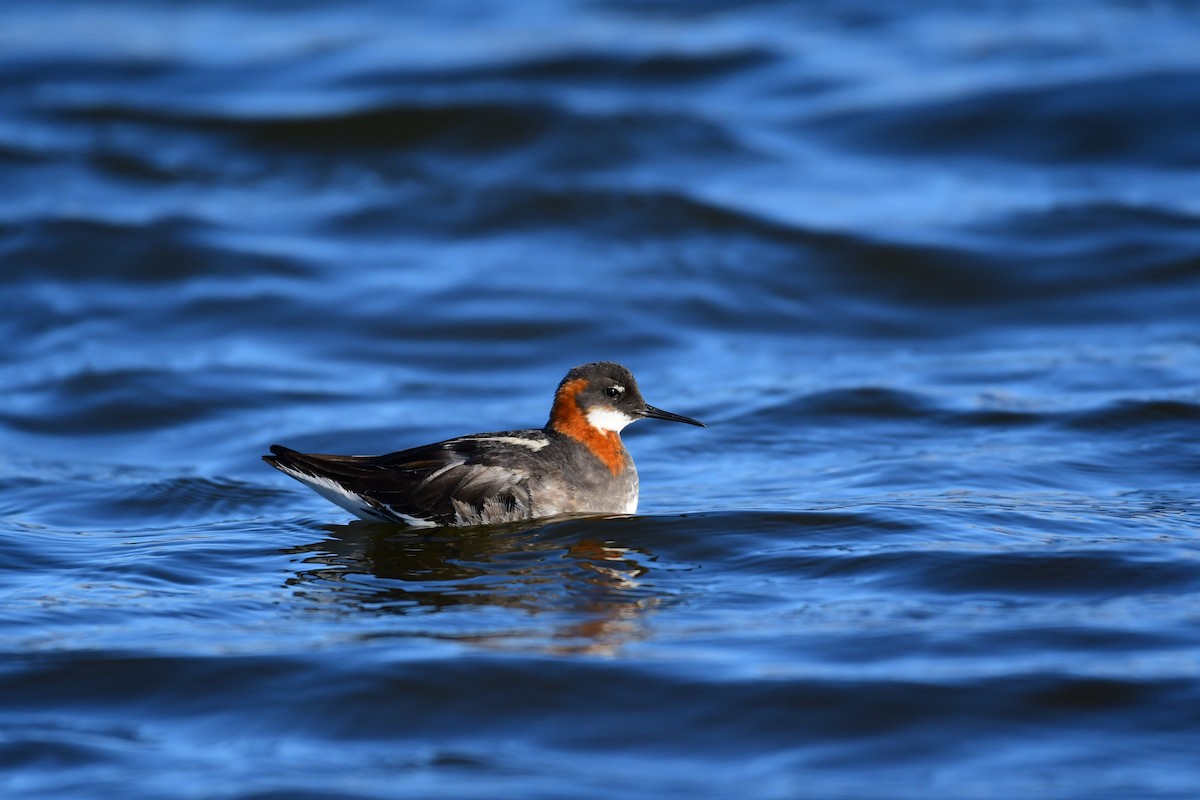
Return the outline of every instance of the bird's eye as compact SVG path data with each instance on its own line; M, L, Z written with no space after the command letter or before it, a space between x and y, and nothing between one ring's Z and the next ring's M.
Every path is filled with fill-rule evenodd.
M615 386L611 386L603 390L608 397L613 398L618 397L622 392L622 388Z

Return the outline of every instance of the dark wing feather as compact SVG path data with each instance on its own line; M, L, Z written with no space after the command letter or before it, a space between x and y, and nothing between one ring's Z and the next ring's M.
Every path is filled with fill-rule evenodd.
M532 506L528 482L532 458L518 451L528 449L508 447L498 459L495 437L525 434L518 432L459 438L378 456L349 456L301 453L279 445L271 446L272 455L262 457L270 464L285 471L295 471L334 482L376 508L442 525L462 524L463 520L484 522L500 509L513 516L525 516Z

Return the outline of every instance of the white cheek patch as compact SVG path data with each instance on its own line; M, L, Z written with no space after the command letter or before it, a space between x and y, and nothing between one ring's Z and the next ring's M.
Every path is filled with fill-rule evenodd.
M593 408L586 413L587 420L590 425L601 430L619 432L635 419L617 410L609 408Z

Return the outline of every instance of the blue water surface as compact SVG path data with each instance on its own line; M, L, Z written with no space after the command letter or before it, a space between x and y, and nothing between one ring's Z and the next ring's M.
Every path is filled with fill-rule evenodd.
M0 750L4 798L937 798L1194 798L1200 795L1200 47L1200 13L1188 3L719 2L350 3L13 0L0 9ZM358 521L258 460L274 441L311 452L382 453L469 432L542 426L555 385L570 366L601 358L628 364L650 403L708 422L706 430L645 420L625 434L643 482L638 516L456 531L413 531Z

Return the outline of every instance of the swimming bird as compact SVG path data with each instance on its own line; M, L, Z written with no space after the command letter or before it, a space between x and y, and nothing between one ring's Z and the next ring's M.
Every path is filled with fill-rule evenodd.
M401 523L420 528L505 523L570 514L635 514L640 491L635 465L620 437L620 431L632 422L647 417L706 427L697 420L647 405L630 370L607 360L572 368L557 386L549 420L543 428L473 434L379 456L305 454L274 444L265 462L313 489L318 494L363 519Z

